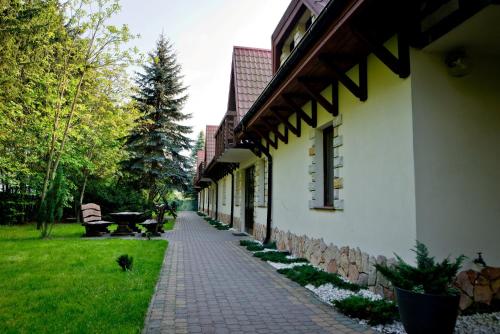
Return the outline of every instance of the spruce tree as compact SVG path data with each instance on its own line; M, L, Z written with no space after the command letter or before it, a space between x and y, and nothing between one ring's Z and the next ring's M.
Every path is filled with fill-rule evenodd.
M188 136L191 132L191 127L181 124L192 116L181 111L187 98L186 89L182 82L181 67L177 62L176 55L170 42L161 35L154 51L149 54L148 61L143 67L143 73L138 73L136 81L138 88L138 93L134 98L142 115L138 121L137 127L128 138L126 145L131 157L125 164L126 169L135 176L140 187L148 191L148 200L151 204L156 198L174 189L185 190L189 182L190 160L182 153L191 149L191 142Z

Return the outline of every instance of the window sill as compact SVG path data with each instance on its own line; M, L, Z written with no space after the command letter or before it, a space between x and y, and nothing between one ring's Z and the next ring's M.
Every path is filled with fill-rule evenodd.
M337 210L333 207L314 207L310 209L314 210L327 211L335 211Z

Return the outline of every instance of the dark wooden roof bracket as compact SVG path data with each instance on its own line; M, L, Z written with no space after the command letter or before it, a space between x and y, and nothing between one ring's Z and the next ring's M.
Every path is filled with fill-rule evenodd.
M311 86L312 79L304 78L306 77L302 77L298 79L298 80L301 85L310 97L318 103L330 113L334 116L338 116L338 93L336 94L336 98L333 98L331 103L319 92L315 91ZM334 80L332 84L332 98L335 94L334 91L336 88L338 92L338 83Z
M367 80L367 62L366 57L360 60L359 65L359 78L358 80L359 84L357 84L351 79L347 75L347 74L340 70L334 62L335 60L335 55L324 54L319 56L320 61L324 64L331 70L334 77L337 80L343 85L356 97L361 101L366 101L368 97Z
M277 108L271 108L272 112L272 114L271 115L275 117L278 121L281 121L284 125L286 130L288 131L288 130L294 134L298 137L302 136L301 135L300 120L298 117L297 122L297 126L293 126L289 121L288 118L285 117L279 114L279 109Z
M398 52L398 57L395 56L386 48L382 44L374 42L358 29L353 29L353 32L359 40L365 44L381 62L385 64L389 69L401 78L407 78L410 74L410 66L409 43L405 33L401 32L397 34Z

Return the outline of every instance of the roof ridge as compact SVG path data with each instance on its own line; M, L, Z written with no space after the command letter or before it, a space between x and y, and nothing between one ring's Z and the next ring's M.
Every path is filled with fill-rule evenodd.
M234 45L233 48L234 49L249 50L262 51L271 53L272 52L271 49L260 48L254 47L250 47L240 46Z

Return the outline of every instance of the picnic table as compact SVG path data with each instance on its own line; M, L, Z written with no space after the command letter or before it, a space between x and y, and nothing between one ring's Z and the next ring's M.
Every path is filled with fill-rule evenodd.
M117 225L117 229L110 235L117 236L125 236L134 235L134 232L141 232L136 225L136 223L140 222L141 218L142 218L143 214L142 212L118 212L116 213L112 213L110 214L113 218Z

